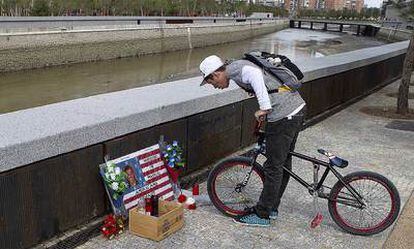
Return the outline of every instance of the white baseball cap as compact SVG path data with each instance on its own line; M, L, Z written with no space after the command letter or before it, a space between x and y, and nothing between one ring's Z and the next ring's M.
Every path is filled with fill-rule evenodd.
M200 85L201 86L207 83L205 80L205 78L209 76L210 74L214 72L218 69L224 65L224 64L220 58L221 57L219 57L215 55L211 55L204 59L200 64L200 70L203 77L203 80Z

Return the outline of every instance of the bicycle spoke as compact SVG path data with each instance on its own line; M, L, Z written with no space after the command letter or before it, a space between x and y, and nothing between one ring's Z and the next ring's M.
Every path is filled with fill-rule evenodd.
M371 187L371 190L373 191L370 191L368 197L372 199L373 198L379 193L382 193L380 192L381 190L381 189L375 187L379 184L381 186L379 183L376 183L376 185Z
M225 182L220 183L223 184L227 187L225 188L230 188L234 189L237 184L229 181L228 180L227 183ZM224 186L219 186L222 187Z
M336 209L338 214L345 223L355 229L368 229L375 228L381 225L387 218L391 211L392 203L392 199L388 190L381 182L374 179L367 178L363 178L354 180L348 183L358 194L362 196L364 205L360 208L351 206L352 204L351 200L357 201L350 191L344 186L342 188L336 195ZM338 202L341 200L346 203Z
M348 217L353 217L356 212L358 211L357 209L353 209L348 207L348 211L342 211L341 215ZM348 215L351 214L351 216Z
M370 209L364 209L364 211L365 211L371 215L371 217L375 218L374 217L374 216L377 217L379 217L378 221L379 220L380 222L383 218L384 217L376 213L371 212Z
M257 203L263 184L261 179L255 171L251 171L251 166L239 165L234 165L228 169L224 170L216 177L215 182L215 192L217 196L218 200L220 200L221 205L231 212L243 212L247 208L251 207ZM249 177L246 186L242 185L246 178Z

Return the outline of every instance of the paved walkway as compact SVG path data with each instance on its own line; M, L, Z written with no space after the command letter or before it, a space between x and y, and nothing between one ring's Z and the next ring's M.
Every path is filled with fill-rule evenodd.
M402 213L393 230L384 245L383 249L410 249L414 248L414 236L413 238L414 230L414 193L413 193L406 204Z
M295 182L291 181L282 201L279 220L272 222L272 227L264 228L244 227L223 216L212 206L203 206L194 211L186 211L185 216L186 225L183 229L159 243L137 237L128 232L113 240L109 241L100 236L92 239L77 249L92 248L199 248L375 248L381 248L387 240L386 248L414 248L405 231L410 231L411 237L413 232L414 210L414 199L410 203L410 210L406 208L396 226L376 235L367 237L355 236L347 233L340 229L331 219L328 212L326 201L321 201L322 213L325 218L321 226L315 229L310 229L309 224L314 215L312 209L312 198L302 186ZM368 170L377 172L386 176L395 184L399 191L403 208L414 188L414 132L389 129L384 127L393 120L361 114L358 109L364 106L376 106L395 105L397 99L385 96L386 93L395 92L398 86L394 83L314 126L307 129L301 133L297 145L297 151L318 157L317 148L323 148L328 149L349 160L350 164L346 169L342 170L343 174L359 170ZM294 161L294 170L307 179L311 181L312 167L301 161ZM410 104L414 107L414 101L410 100ZM333 177L327 180L333 182ZM205 191L204 185L201 191Z

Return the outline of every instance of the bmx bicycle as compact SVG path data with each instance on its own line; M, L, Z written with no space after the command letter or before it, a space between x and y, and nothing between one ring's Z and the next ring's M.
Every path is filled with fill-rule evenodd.
M325 150L318 148L318 152L327 157L326 161L319 160L293 151L289 155L310 162L313 166L313 182L309 183L290 170L284 167L285 171L294 179L307 189L314 199L315 207L317 207L317 198L328 199L329 214L337 225L349 233L359 235L373 235L381 232L390 226L397 219L400 208L400 199L398 191L392 182L378 173L366 171L359 171L343 176L338 172L337 168L346 168L349 162ZM261 122L257 122L255 132L258 137L258 142L249 154L251 156L239 156L226 159L215 165L208 177L207 186L208 194L214 206L225 215L232 217L245 214L252 207L256 204L259 198L265 177L262 165L257 162L258 155L266 155L265 131L260 130ZM338 180L332 187L323 184L331 171ZM322 216L318 213L313 222L322 222ZM322 166L325 170L319 180L319 172Z

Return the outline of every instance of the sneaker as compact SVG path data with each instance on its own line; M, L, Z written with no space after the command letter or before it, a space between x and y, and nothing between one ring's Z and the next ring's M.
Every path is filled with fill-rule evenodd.
M249 226L259 226L266 227L270 226L270 219L262 218L261 218L254 213L250 213L252 214L249 214L241 216L234 218L234 220L237 224L238 223Z
M269 215L269 218L273 220L277 219L278 217L278 211L276 210L272 211L271 211Z

